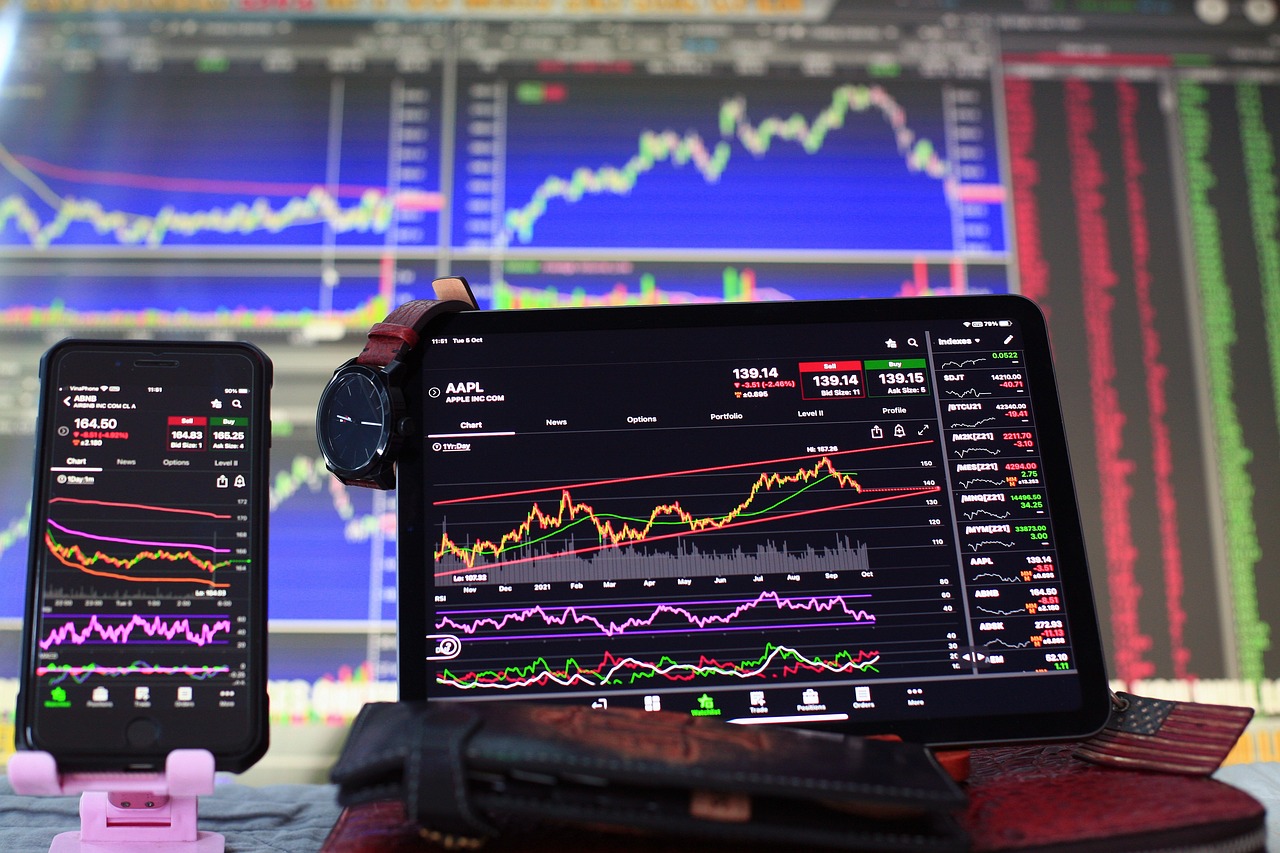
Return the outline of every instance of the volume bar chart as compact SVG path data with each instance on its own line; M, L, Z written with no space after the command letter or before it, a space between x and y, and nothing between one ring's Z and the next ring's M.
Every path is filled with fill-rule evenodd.
M500 309L772 301L851 297L881 297L1005 293L1010 289L1004 267L957 256L941 261L919 255L908 261L893 263L830 264L789 262L734 263L609 260L584 261L508 259L496 270L488 263L461 260L453 268L468 279L482 307Z

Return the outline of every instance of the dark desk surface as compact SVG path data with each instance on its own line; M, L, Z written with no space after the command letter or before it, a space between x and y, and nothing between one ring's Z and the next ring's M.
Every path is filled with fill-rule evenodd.
M222 833L227 839L227 853L317 853L340 814L331 785L273 785L257 787L232 782L220 785L212 796L200 798L200 829ZM6 779L0 779L0 847L8 851L44 853L57 833L78 829L78 797L34 798L14 795ZM531 835L491 841L482 849L496 853L518 850L534 853L572 853L575 849L624 853L676 853L682 851L717 853L741 848L695 841L608 836L583 831L560 837ZM1121 794L1117 789L1097 788L1099 798L1113 797L1109 810L1134 815L1145 812L1168 816L1176 823L1209 788L1219 796L1227 785L1205 785L1206 780L1151 784L1152 780L1168 778L1141 774L1144 783ZM1075 784L1071 773L1054 778L1049 768L1036 765L1041 759L1022 753L1022 775L1010 776L1010 787L1040 821L1058 816L1075 825L1090 825L1089 804L1067 807L1060 803L1054 789ZM1246 791L1271 809L1270 849L1280 853L1280 762L1227 766L1216 777ZM441 849L421 841L415 829L393 821L378 820L383 846L345 849L397 853ZM1012 818L1016 810L985 803L987 826L1001 817ZM975 754L977 775L987 771L983 749ZM1252 801L1227 794L1237 808L1249 809ZM1032 836L1020 844L1009 844L1006 849L1030 849ZM382 818L396 814L397 806L383 804ZM1169 784L1181 788L1181 795L1170 796ZM1116 785L1131 774L1117 774Z
M978 851L1025 851L1072 842L1087 850L1094 841L1111 850L1242 843L1240 849L1266 850L1268 836L1263 801L1280 802L1280 764L1248 766L1263 772L1247 773L1227 767L1223 777L1247 780L1259 798L1215 779L1108 769L1073 759L1070 745L987 748L973 751L969 810L958 816ZM481 848L492 853L569 853L606 850L623 853L704 853L718 842L602 833L576 829L532 829L489 840ZM449 849L470 849L464 844L451 847L424 837L417 827L406 821L399 803L384 802L347 810L322 853L416 853ZM734 851L748 849L734 843Z

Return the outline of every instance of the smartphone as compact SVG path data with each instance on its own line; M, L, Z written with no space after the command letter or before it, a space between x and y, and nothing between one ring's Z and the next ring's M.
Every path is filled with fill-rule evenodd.
M202 747L213 753L218 770L241 772L260 758L267 748L266 646L267 480L271 362L261 350L248 343L64 340L43 357L17 732L18 746L51 752L62 770L145 770L162 768L170 750Z

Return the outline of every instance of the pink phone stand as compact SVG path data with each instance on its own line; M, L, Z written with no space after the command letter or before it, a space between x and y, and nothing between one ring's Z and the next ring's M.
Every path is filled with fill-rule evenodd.
M210 751L197 749L180 749L168 754L164 773L87 772L60 774L54 757L46 752L20 751L9 757L8 774L15 793L33 796L56 796L80 793L81 830L58 834L49 853L223 853L226 841L221 834L197 830L198 796L214 792L215 764Z

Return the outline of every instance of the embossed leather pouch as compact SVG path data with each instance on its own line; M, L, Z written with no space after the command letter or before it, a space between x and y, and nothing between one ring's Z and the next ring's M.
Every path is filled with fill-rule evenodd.
M867 850L965 850L968 841L953 814L965 807L966 797L924 748L913 745L771 727L741 726L670 713L507 702L501 703L375 703L364 707L331 774L344 807L395 800L422 837L456 844L548 826L571 825L652 834Z

